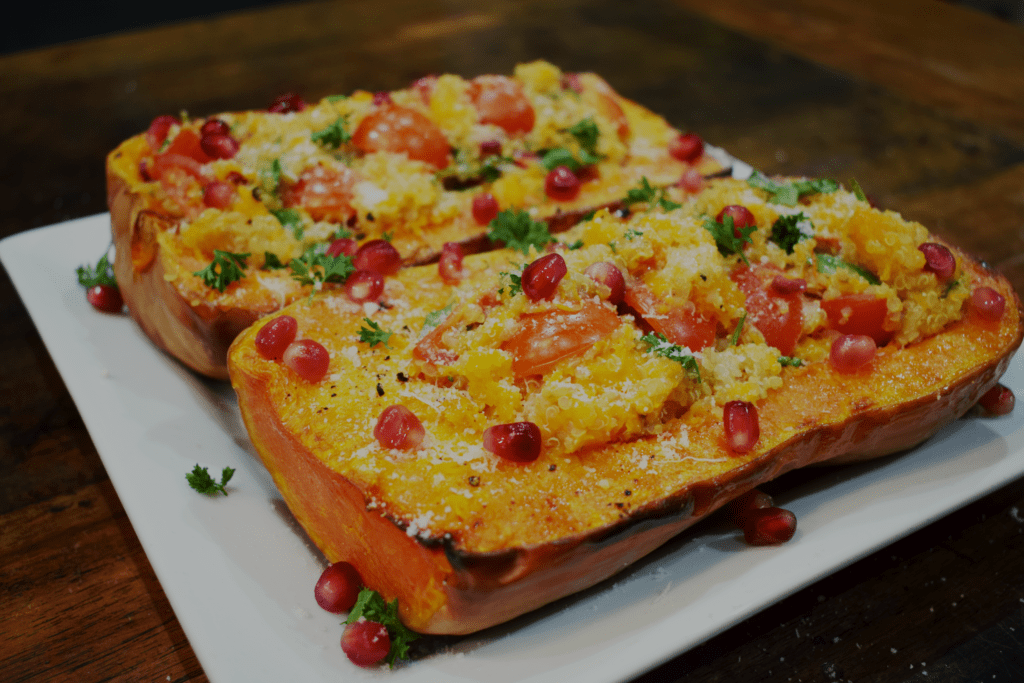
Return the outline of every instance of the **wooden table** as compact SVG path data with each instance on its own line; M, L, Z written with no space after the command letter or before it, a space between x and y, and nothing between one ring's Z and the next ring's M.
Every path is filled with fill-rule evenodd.
M857 178L878 204L898 210L987 259L1024 291L1024 29L938 0L716 0L655 0L643 3L530 0L517 4L477 1L358 0L292 4L0 57L2 235L105 211L102 165L105 152L164 112L261 108L282 91L297 90L310 99L359 87L372 90L399 87L426 73L507 73L516 62L544 57L568 70L593 70L604 75L617 89L769 173ZM0 290L0 678L6 681L199 681L207 679L157 582L85 428L9 280L2 276ZM819 582L641 677L639 681L1024 681L1024 481L1019 481Z

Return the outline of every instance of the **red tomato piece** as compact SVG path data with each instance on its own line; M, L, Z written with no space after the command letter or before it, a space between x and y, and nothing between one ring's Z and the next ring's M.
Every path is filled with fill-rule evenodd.
M348 168L336 169L318 165L304 170L296 183L285 187L281 195L282 201L286 207L301 206L316 220L327 220L343 223L356 213L351 204L352 189L357 179L355 173Z
M690 311L683 308L671 308L657 297L642 283L636 282L626 287L624 300L654 331L664 336L670 342L694 351L699 351L714 343L717 324L715 320L707 318L697 310Z
M760 331L768 345L775 347L785 356L792 355L803 328L803 299L800 292L785 293L773 284L779 273L776 269L760 266L741 266L731 273L731 278L745 295L747 316L744 324L750 324Z
M486 75L475 78L470 84L468 92L479 114L479 121L484 124L494 124L506 130L509 134L524 133L531 131L535 123L535 113L529 100L525 95L520 84L509 77L496 75Z
M518 377L543 374L563 360L583 353L595 343L613 332L620 323L618 315L601 304L586 302L580 310L575 312L556 310L524 316L520 319L518 331L502 344L502 348L513 355L513 372Z
M884 346L894 334L883 327L888 313L886 300L867 294L847 294L828 300L822 300L821 305L827 315L832 328L846 335L865 335L871 337L879 347Z
M352 135L352 143L360 150L365 153L382 151L407 154L409 158L430 164L439 169L445 168L450 163L450 144L439 127L419 111L392 104L383 106L372 112L362 120Z
M179 132L167 147L163 154L173 154L188 157L202 164L207 163L213 159L203 150L199 134L190 129L186 128L179 131Z

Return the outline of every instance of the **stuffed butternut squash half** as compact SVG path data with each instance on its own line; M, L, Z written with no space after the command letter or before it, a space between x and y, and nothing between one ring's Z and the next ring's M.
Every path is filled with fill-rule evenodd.
M880 212L830 181L772 180L756 175L748 182L721 179L679 206L653 192L633 194L633 216L602 210L555 238L527 213L518 247L468 256L455 269L433 264L400 270L369 300L331 283L262 319L238 337L229 351L228 368L253 443L296 517L329 559L354 564L366 585L397 601L403 622L419 632L462 634L497 624L609 577L732 499L794 467L875 457L911 448L972 407L1002 375L1022 336L1021 305L1006 280L892 212Z
M310 293L312 282L291 276L308 272L325 251L369 262L387 262L389 268L439 260L446 243L465 254L494 247L486 227L501 209L529 208L554 231L565 229L591 210L618 202L642 177L677 194L700 187L702 176L722 170L697 136L676 131L661 117L615 93L597 74L565 74L549 63L537 62L518 66L513 76L483 75L469 80L455 75L422 78L403 90L329 97L308 105L295 95L279 98L268 110L227 113L205 118L159 116L145 133L123 142L107 159L108 200L117 255L114 271L131 313L156 344L200 373L225 378L225 351L235 335L258 318Z

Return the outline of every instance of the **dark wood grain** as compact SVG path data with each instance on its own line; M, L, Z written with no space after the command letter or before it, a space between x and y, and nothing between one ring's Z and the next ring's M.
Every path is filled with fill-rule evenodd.
M988 260L1024 288L1024 29L934 0L781 0L769 4L745 0L557 1L496 2L387 0L293 3L0 57L0 206L0 236L105 210L102 165L107 150L145 127L154 115L186 109L199 114L264 106L281 91L296 90L311 99L335 92L396 88L425 73L507 73L517 62L544 57L569 70L595 70L626 94L770 173L856 178L877 203L902 213ZM0 660L3 681L207 680L143 553L70 397L6 276L0 276ZM1024 482L1018 481L805 589L637 679L641 681L1024 681ZM797 490L818 473L787 475L776 487Z

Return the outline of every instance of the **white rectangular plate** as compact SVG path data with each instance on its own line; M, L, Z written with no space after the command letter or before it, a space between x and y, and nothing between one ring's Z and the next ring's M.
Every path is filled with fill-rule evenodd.
M340 681L376 679L438 683L446 681L617 681L628 679L699 643L791 593L1024 474L1024 410L996 419L965 419L947 427L923 447L897 457L845 468L823 469L815 482L786 490L779 503L798 515L798 534L789 544L768 548L746 547L738 532L712 522L682 536L609 582L482 634L460 639L442 652L389 670L361 670L349 663L339 647L340 619L317 608L312 589L324 562L293 519L249 444L230 385L202 379L154 348L127 315L100 314L89 306L75 277L75 267L96 261L109 244L109 216L104 214L15 235L0 242L0 255L79 409L143 547L205 671L213 681ZM228 497L199 495L188 487L184 476L197 462L217 474L225 466L237 468ZM1024 396L1024 363L1018 355L1003 381Z

